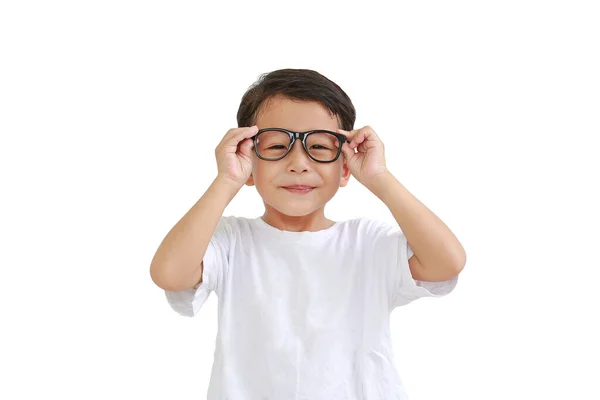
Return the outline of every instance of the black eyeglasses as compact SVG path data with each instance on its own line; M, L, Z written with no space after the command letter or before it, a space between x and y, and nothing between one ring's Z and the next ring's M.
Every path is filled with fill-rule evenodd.
M251 139L253 140L255 153L260 159L270 161L276 161L282 159L289 153L297 139L300 140L305 151L312 160L323 163L328 163L336 161L341 153L343 143L350 142L345 135L326 130L313 130L305 132L294 132L281 128L266 128L258 131Z

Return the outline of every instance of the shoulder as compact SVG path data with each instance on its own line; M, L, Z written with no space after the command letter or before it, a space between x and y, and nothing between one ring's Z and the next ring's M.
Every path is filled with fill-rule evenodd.
M398 227L384 221L372 218L361 217L340 222L341 227L340 234L346 233L360 237L373 239L374 238L382 236L387 236L400 230Z
M228 216L224 215L220 217L220 218L215 229L214 236L223 237L228 237L235 236L236 232L241 231L247 223L244 218L233 216Z
M220 217L220 218L217 225L217 231L221 230L225 231L229 231L234 227L238 225L238 217L232 216L226 216L224 215Z
M378 219L363 217L347 220L340 223L343 224L350 228L354 229L371 230L384 230L393 229L394 227L393 225L384 221Z
M220 218L217 227L217 231L228 234L234 236L239 236L237 235L245 236L250 235L257 230L258 220L257 218L242 217L238 216L229 215L225 215Z

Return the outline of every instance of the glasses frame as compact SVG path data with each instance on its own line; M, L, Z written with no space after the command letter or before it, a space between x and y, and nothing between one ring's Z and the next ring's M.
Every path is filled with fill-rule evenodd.
M351 142L345 135L322 129L312 130L304 132L296 132L281 128L265 128L259 130L255 135L250 138L253 141L255 154L261 159L267 161L277 161L282 159L288 155L296 141L296 140L300 140L303 148L305 152L313 161L321 163L329 163L337 161L341 153L343 144ZM334 159L330 161L323 161L315 159L309 152L307 148L306 141L307 136L313 133L322 133L322 132L331 134L338 138L339 144L338 151ZM261 133L266 131L279 131L287 133L290 139L290 144L286 152L281 157L275 158L264 158L258 153L257 138Z

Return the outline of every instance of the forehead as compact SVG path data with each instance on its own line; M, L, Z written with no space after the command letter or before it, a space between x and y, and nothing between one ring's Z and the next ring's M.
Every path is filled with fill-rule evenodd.
M295 131L306 131L316 129L325 129L334 131L339 128L338 121L336 117L330 114L328 110L319 103L311 101L304 101L286 98L281 96L277 96L268 100L262 105L257 118L256 123L259 129L273 127L283 128Z

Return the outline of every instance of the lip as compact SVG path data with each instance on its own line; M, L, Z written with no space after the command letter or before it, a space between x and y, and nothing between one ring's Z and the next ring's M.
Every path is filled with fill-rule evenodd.
M283 186L284 188L289 189L312 189L313 187L305 185L292 185L290 186Z
M288 191L294 193L303 194L311 192L314 188L314 187L307 186L303 185L296 185L292 186L287 186L281 187Z

